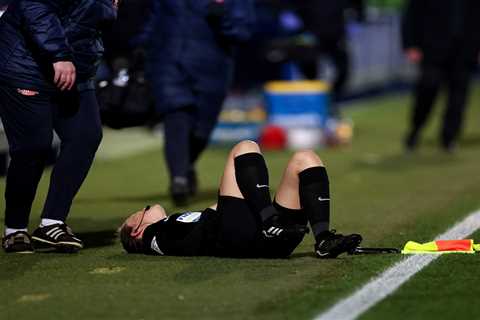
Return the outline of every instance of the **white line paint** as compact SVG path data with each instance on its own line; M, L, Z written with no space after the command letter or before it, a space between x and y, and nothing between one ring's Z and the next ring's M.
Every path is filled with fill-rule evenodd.
M315 320L346 320L355 319L396 290L418 272L427 266L442 255L434 254L426 255L413 255L395 264L380 275L374 278L361 288L350 296L340 301L332 307L315 318ZM472 234L480 228L480 210L470 214L463 220L442 234L437 236L434 240L449 239L462 239L467 237Z

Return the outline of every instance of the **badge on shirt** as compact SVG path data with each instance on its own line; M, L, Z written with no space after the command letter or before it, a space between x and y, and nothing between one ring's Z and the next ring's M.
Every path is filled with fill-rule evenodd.
M197 222L199 221L202 214L201 212L185 212L177 218L177 221L184 223L192 223Z

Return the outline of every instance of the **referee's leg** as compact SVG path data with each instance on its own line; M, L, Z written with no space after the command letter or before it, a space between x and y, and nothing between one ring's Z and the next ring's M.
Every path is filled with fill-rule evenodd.
M281 207L290 210L298 210L302 209L310 224L315 237L316 237L329 230L330 214L330 205L329 182L327 172L322 161L315 152L308 150L296 152L290 160L285 170L275 198L276 203Z
M0 114L8 140L11 159L6 180L5 203L5 218L6 234L15 229L19 230L27 228L31 208L39 181L45 166L45 162L51 149L52 135L51 109L48 94L22 91L16 88L0 86Z
M269 189L269 180L267 168L259 147L255 142L246 140L239 143L232 148L227 160L220 186L220 195L225 196L230 196L245 199L252 212L257 216L261 223L260 212L266 207L271 206L271 201Z
M225 196L229 196L243 199L244 197L238 186L235 175L235 168L234 161L237 156L248 153L260 153L260 148L255 142L251 141L242 141L232 148L228 156L221 180L220 185L219 191L220 195Z
M256 196L251 197L252 190L245 191L245 189L256 188L255 178L251 186L240 186L237 180L238 175L237 170L237 164L238 160L250 162L250 165L241 167L253 173L260 168L248 168L259 162L261 156L259 147L254 141L242 141L233 147L228 157L220 184L218 204L217 210L221 217L220 229L218 238L219 248L218 254L222 256L234 256L239 257L256 256L257 250L254 246L259 232L259 213L253 211L251 200L262 196L266 188L263 187L266 181L261 181L260 193ZM269 202L269 194L265 195ZM242 174L250 175L248 172ZM265 201L260 200L259 204Z
M102 138L102 131L98 105L96 100L95 91L92 90L70 95L56 102L54 118L54 127L61 140L61 151L52 172L47 198L42 215L42 219L48 219L61 221L65 221L68 215L73 200L79 189L83 183L91 167L94 157Z

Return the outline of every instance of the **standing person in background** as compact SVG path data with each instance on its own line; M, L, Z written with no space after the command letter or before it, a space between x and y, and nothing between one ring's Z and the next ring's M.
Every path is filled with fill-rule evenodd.
M118 59L125 59L129 62L128 66L131 67L134 63L139 51L143 49L146 35L144 31L145 18L151 14L152 8L152 0L122 0L122 4L117 13L118 16L112 27L105 31L103 35L103 41L106 49L104 59L111 70L115 72L115 65L119 63Z
M357 20L363 20L363 0L294 0L290 2L303 21L305 30L311 32L315 36L317 43L316 49L319 55L330 57L335 67L336 75L333 81L332 96L333 103L331 113L334 116L341 116L336 103L342 95L344 88L349 76L350 64L346 38L346 13L347 9L353 9L357 14ZM317 79L318 63L317 59L310 59L299 62L300 69L307 79Z
M230 79L233 71L233 52L236 44L249 38L251 32L254 16L252 0L154 0L154 17L149 26L150 35L148 59L151 84L155 95L157 110L163 118L165 137L165 155L170 175L170 193L176 205L185 204L189 197L196 192L197 186L195 163L208 144L210 135L215 125L230 83Z
M11 160L6 181L5 201L5 236L1 244L6 252L33 252L32 239L40 245L63 252L74 252L82 248L83 244L65 223L73 200L87 175L102 137L102 132L93 79L103 51L99 30L116 17L117 0L81 0L75 1L53 0L19 0L11 2L7 10L0 20L0 114L8 140ZM43 211L41 223L30 238L27 230L32 203L51 148L54 130L61 140L61 150L51 175L49 190Z
M420 133L430 114L441 85L446 83L448 91L447 106L443 116L443 127L440 133L441 147L448 152L453 152L461 129L472 72L477 62L480 46L480 0L410 0L407 5L403 23L403 44L408 60L419 65L420 69L420 74L416 85L414 102L409 131L405 141L407 151L412 152L417 146Z

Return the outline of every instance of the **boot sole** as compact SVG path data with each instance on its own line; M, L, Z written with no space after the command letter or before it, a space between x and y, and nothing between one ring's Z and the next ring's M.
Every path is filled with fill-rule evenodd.
M59 242L55 243L38 237L32 236L32 240L34 240L34 244L39 244L41 245L37 248L40 250L44 250L42 251L49 250L54 250L61 253L75 253L79 251L79 250L83 248L83 245L73 242Z

